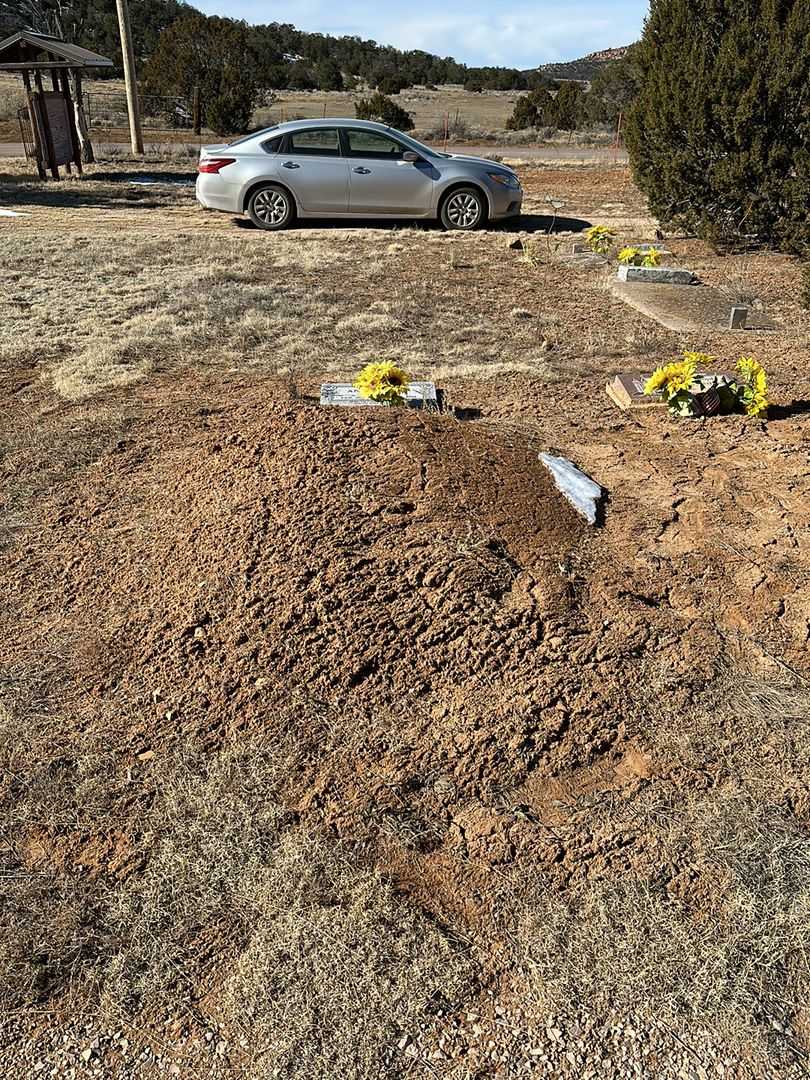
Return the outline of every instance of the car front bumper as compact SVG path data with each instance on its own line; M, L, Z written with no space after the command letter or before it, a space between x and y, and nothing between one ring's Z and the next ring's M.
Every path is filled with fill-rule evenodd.
M521 211L523 198L523 189L508 188L495 184L489 190L490 211L489 216L491 221L501 220L519 215Z

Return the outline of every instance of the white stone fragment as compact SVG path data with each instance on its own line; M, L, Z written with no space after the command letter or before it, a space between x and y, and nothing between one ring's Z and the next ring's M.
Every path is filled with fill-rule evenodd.
M31 216L31 214L27 212L16 211L9 209L0 208L0 217L10 217L27 216Z
M587 521L592 525L596 524L597 506L604 490L596 483L582 472L567 459L540 452L539 459L551 473L558 489Z

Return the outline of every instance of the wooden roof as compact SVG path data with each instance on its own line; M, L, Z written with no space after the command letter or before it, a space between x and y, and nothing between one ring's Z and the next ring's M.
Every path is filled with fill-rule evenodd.
M57 39L25 30L16 33L0 42L0 70L19 71L54 67L80 69L93 67L100 68L110 68L114 66L113 61L80 46Z

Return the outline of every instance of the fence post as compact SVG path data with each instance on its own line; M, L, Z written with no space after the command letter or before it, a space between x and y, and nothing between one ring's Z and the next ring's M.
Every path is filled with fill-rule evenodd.
M199 85L194 85L192 93L192 113L193 131L195 135L201 135L200 90Z
M444 150L446 153L449 136L449 112L446 112L444 119Z

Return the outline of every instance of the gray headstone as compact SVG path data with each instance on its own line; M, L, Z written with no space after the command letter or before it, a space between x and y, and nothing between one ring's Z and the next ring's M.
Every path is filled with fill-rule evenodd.
M747 324L748 312L748 308L741 306L733 306L731 309L729 323L729 329L745 329Z
M630 245L645 254L651 250L655 250L662 255L671 255L672 252L660 245L655 243L645 242Z
M379 403L362 398L356 388L350 383L326 383L321 385L320 396L320 404L335 406L372 406L381 407ZM420 381L410 383L406 399L406 406L413 408L425 408L431 410L437 410L438 406L435 384L431 382Z
M691 271L683 269L666 267L645 267L621 266L618 271L618 280L625 282L638 282L658 284L687 285L693 284L696 280Z

